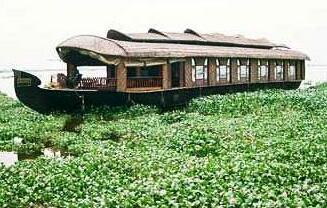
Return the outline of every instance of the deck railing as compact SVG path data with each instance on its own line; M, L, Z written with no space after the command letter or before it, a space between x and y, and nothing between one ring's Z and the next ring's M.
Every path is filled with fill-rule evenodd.
M139 77L135 78L128 78L127 81L127 88L147 88L162 87L162 78L160 77Z
M83 89L109 89L113 90L116 89L117 81L116 79L103 77L91 77L89 78L82 78L78 85L78 88Z

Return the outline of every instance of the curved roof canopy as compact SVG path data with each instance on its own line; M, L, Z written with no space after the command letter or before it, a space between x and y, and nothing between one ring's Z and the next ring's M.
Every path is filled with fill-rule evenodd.
M309 59L309 57L303 53L288 49L268 49L258 48L236 47L190 44L147 42L135 42L123 40L117 40L87 35L83 35L70 38L57 46L57 51L61 59L66 62L78 65L93 65L114 64L118 64L121 58L138 60L152 58L159 59L176 58L199 57L228 57L251 58L280 59ZM157 32L152 32L153 37L158 36Z

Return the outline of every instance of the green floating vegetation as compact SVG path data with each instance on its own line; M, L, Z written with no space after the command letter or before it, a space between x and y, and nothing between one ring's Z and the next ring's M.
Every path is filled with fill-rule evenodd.
M169 112L161 112L155 107L139 106L112 108L96 108L82 116L75 116L56 114L46 116L36 113L4 95L0 95L0 150L33 155L48 147L63 151L66 156L61 158L48 158L41 156L31 160L22 160L10 167L0 166L0 207L7 207L181 207L217 207L221 206L250 207L299 207L316 206L324 207L327 203L327 84L310 89L288 91L274 90L211 96L193 100L187 107ZM13 144L14 137L22 139L21 144Z

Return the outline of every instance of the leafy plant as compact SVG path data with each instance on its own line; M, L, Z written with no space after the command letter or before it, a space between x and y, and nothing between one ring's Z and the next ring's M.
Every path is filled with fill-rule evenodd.
M70 119L67 115L56 114L47 116L36 113L4 95L0 95L0 149L9 151L14 150L22 154L37 154L44 148L49 146L62 151L71 156L51 159L40 156L32 160L23 160L8 168L0 166L0 207L7 207L151 207L219 207L223 206L248 207L291 207L324 206L327 202L327 177L326 173L327 151L327 84L312 89L288 91L272 90L224 95L216 95L193 100L188 106L182 109L161 113L157 108L142 106L107 108L95 108L88 112L79 120ZM13 145L13 137L23 138L24 143ZM78 125L68 126L73 123Z

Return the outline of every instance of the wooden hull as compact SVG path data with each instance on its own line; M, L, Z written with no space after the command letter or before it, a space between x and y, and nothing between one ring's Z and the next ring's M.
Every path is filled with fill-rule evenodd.
M197 97L215 94L222 94L246 91L252 91L265 88L294 89L298 88L302 81L286 81L263 83L256 83L234 84L201 87L185 88L180 88L148 92L120 92L101 90L81 90L59 89L48 89L40 88L41 81L36 77L28 73L16 70L13 70L15 79L15 90L17 98L24 104L32 109L41 113L47 113L56 111L75 112L90 108L92 106L118 106L136 104L155 105L163 108L186 104L188 102L192 99Z

